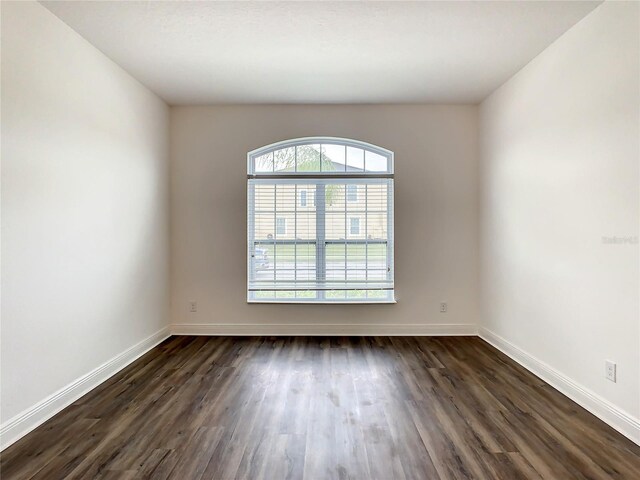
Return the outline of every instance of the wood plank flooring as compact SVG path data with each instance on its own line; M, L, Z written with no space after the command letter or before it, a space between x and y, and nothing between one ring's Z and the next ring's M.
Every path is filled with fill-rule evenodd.
M14 479L244 479L443 479L640 479L640 448L480 339L473 337L330 337L181 337L172 337L0 454L1 479Z

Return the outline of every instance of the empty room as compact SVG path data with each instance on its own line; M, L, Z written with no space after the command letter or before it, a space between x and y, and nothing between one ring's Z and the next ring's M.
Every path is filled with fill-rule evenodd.
M0 479L352 480L573 480L640 480L640 1L126 1L0 1L1 84Z

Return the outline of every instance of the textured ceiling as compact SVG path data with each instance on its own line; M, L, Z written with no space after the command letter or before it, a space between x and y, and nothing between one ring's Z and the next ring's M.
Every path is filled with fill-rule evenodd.
M600 3L591 1L515 2L255 2L127 1L43 1L42 4L131 74L171 104L265 103L476 103L483 99Z

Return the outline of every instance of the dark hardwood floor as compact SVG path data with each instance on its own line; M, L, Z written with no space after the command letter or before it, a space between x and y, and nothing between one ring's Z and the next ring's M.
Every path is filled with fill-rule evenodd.
M172 337L0 454L1 479L166 479L380 479L633 479L640 479L640 448L477 337L374 337L356 338Z

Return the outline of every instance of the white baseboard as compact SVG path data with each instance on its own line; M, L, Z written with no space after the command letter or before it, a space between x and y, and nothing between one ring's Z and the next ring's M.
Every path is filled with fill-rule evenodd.
M74 381L36 404L10 419L0 426L0 451L8 447L65 408L134 361L170 336L169 328L166 327L141 341L120 354L114 357L90 372Z
M590 390L574 381L547 364L524 351L498 335L481 326L479 336L493 346L505 354L597 417L640 446L640 420L625 412Z
M172 335L251 336L373 336L379 335L384 336L476 336L478 332L477 326L472 324L401 324L397 325L389 324L341 324L199 324L175 324L170 326Z

